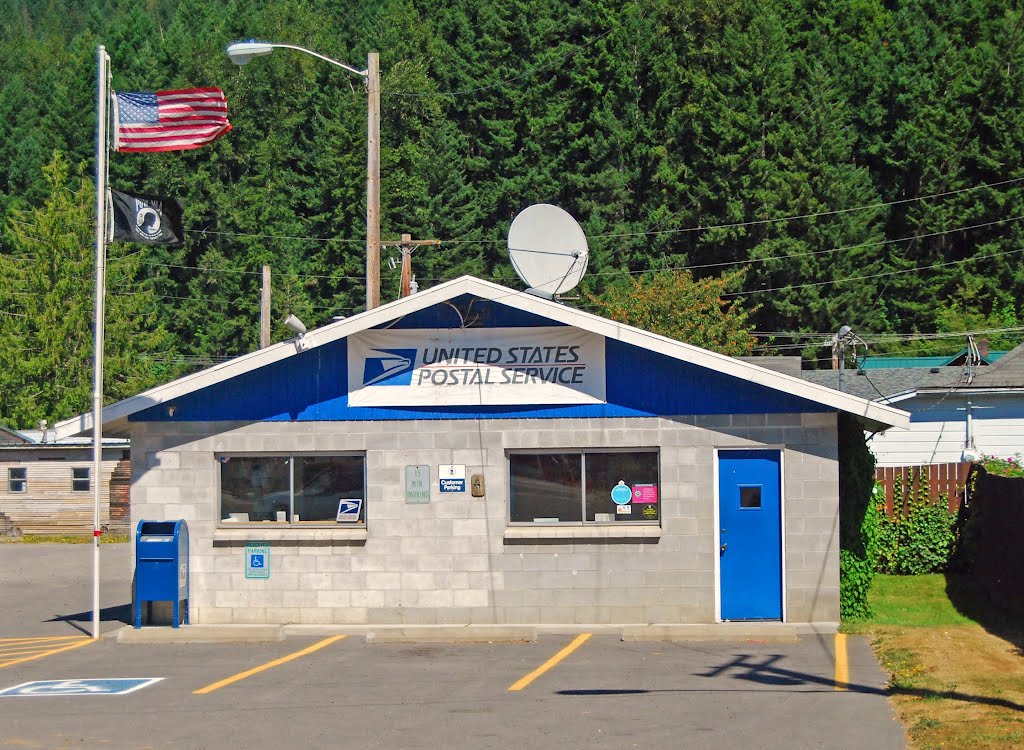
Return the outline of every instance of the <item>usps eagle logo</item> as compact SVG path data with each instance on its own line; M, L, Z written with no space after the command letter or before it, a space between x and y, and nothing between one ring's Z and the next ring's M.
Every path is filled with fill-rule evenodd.
M364 363L363 386L378 385L386 386L411 385L413 369L415 369L416 349L374 349L370 351L381 356L367 356Z

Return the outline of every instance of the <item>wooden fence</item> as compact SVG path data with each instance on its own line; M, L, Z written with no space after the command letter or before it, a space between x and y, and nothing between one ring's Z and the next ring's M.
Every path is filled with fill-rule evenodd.
M904 488L903 498L915 497L920 492L922 480L927 482L929 500L934 503L944 494L948 499L948 507L951 512L956 512L960 505L971 465L968 461L959 463L934 464L919 466L891 467L876 467L876 480L884 489L886 501L886 512L892 515L896 483L901 483Z
M965 522L970 531L967 542L968 549L966 562L978 584L999 607L1020 616L1024 614L1024 577L1018 574L1024 564L1024 478L993 476L981 471L975 491L966 507L968 517Z

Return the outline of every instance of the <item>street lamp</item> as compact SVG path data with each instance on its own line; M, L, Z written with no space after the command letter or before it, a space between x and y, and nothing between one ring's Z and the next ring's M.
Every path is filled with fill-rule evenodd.
M367 113L367 184L366 281L367 293L366 310L372 309L380 305L380 84L379 57L377 52L369 52L367 56L367 69L361 70L299 46L250 40L233 43L226 48L227 55L235 63L241 66L249 62L252 58L271 54L275 48L280 48L296 50L312 56L364 78L367 83L368 98Z

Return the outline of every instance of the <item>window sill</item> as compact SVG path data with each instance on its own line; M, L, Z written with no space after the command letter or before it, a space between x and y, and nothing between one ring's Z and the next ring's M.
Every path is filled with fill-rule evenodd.
M606 542L629 543L648 543L657 542L661 536L661 526L648 525L569 526L507 526L504 533L505 544L528 543L534 542L549 543L553 541L577 543L601 543Z
M350 528L318 527L314 528L245 526L237 528L218 528L214 530L213 539L214 546L230 546L243 545L249 542L262 542L271 544L292 545L299 544L353 546L365 544L367 537L366 527Z

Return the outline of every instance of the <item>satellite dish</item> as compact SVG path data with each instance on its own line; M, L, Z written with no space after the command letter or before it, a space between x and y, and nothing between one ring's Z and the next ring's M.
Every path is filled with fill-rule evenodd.
M528 207L517 215L509 229L508 242L510 260L518 276L528 287L527 292L549 299L569 291L576 287L586 271L589 250L585 234L574 218L564 210L551 204L536 204Z

